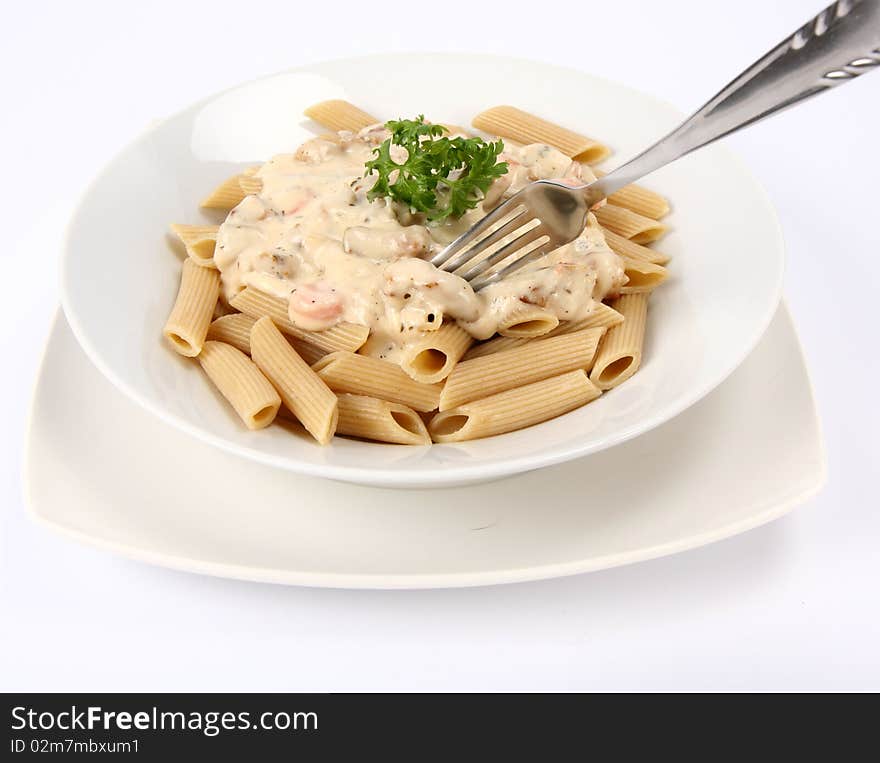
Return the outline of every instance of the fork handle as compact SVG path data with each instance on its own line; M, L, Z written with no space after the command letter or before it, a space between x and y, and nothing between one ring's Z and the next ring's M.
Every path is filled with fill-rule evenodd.
M839 0L828 7L744 71L678 127L645 151L588 187L587 194L591 203L604 197L690 152L799 102L855 78L863 73L880 67L880 0Z

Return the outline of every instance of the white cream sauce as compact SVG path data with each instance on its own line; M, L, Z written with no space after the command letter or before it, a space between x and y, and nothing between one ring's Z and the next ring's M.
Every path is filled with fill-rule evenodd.
M290 319L305 330L323 330L342 320L368 326L372 334L365 351L394 361L407 344L446 321L456 321L477 339L492 337L500 322L527 303L543 306L562 320L578 320L589 314L597 302L616 292L626 280L620 258L609 249L594 218L578 239L476 294L461 277L437 269L426 260L480 219L492 205L536 179L569 177L593 180L592 172L549 146L506 143L501 159L509 163L509 172L492 186L483 205L450 222L427 227L421 217L387 200L366 200L373 177L362 178L365 163L388 134L380 125L355 133L339 133L338 139L316 138L305 143L293 154L275 156L255 174L263 183L261 193L244 198L219 228L215 258L227 300L248 286L288 299Z

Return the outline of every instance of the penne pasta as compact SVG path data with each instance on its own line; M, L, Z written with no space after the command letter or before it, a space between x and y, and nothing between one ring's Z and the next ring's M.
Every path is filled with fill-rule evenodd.
M628 209L633 212L657 220L668 214L670 210L669 204L665 197L655 192L635 184L631 184L612 194L608 198L608 203Z
M322 349L306 341L303 341L294 337L287 335L286 338L304 361L310 366L326 355L328 351Z
M266 427L275 419L282 401L276 391L254 363L243 353L231 345L215 341L207 341L199 355L199 361L205 373L230 404L248 428L254 430Z
M600 346L589 378L602 390L610 389L632 376L640 366L642 355L649 293L626 294L613 301L613 307L625 316L623 323L609 329Z
M619 313L603 303L599 302L591 313L586 318L576 321L561 321L557 327L540 338L548 338L589 328L607 328L621 322L624 318ZM492 339L474 345L464 356L464 360L470 360L504 350L520 347L531 341L530 339L498 336Z
M659 219L669 213L670 209L667 199L662 195L636 184L631 184L607 197L608 202L617 206L626 208L638 214L655 219ZM593 172L597 178L608 174L596 168Z
M472 122L474 127L485 132L525 144L532 143L543 143L557 148L574 160L590 164L599 162L610 154L609 148L600 142L567 129L511 106L502 105L491 108L477 115Z
M219 225L194 225L172 224L170 227L172 231L181 241L184 245L188 256L198 265L214 268L214 253Z
M415 381L396 364L370 357L349 352L332 352L321 359L311 367L334 392L369 396L401 404L421 412L432 411L438 406L441 388L440 384L425 384Z
M232 314L236 314L238 312L231 308L225 300L221 290L219 297L212 314L212 320L216 320L217 318Z
M242 313L232 313L216 317L209 327L207 338L211 340L223 341L236 347L246 354L250 355L250 332L258 318ZM287 340L307 364L311 365L328 353L313 345L290 336L286 336Z
M377 124L381 121L348 102L344 100L328 100L313 105L304 110L305 115L327 128L334 131L346 131L357 132L366 127Z
M269 317L263 317L254 324L250 337L252 359L276 389L285 405L320 444L328 444L336 430L338 414L337 397L297 353Z
M446 411L471 401L578 369L587 370L591 367L604 328L593 328L551 338L532 341L523 346L460 362L447 379L439 399L439 411Z
M609 154L606 144L509 105L492 107L473 118L474 131L441 122L445 136L472 137L461 146L425 132L425 118L402 119L390 134L391 148L426 162L412 161L412 179L400 172L380 121L348 101L337 99L314 104L305 113L328 131L261 166L246 167L223 182L202 203L203 207L236 213L218 225L171 225L187 252L176 301L162 333L180 355L199 356L202 367L249 428L261 428L277 417L300 423L322 445L337 434L379 442L414 445L467 440L515 430L554 417L589 402L635 373L642 359L649 294L668 279L668 256L644 245L664 236L670 205L664 196L634 183L614 192L586 217L593 234L600 227L610 251L580 245L548 256L510 281L494 284L477 294L460 279L462 268L444 272L431 257L475 219L532 180L592 179L606 174L590 166ZM490 189L471 212L455 194L452 173L467 173ZM505 138L504 155L475 136L479 130ZM414 188L444 185L432 198L408 195ZM496 227L494 249L505 246L501 221ZM378 174L376 186L364 180L365 164ZM592 306L592 312L577 320L563 320ZM302 324L329 329L305 331ZM507 160L508 172L494 164ZM475 162L485 152L486 166Z
M670 259L670 257L662 253L636 243L608 229L603 229L603 234L608 245L613 251L622 257L637 260L642 260L661 265L665 265Z
M279 329L301 341L326 352L341 350L355 351L364 345L370 330L365 326L346 323L341 323L324 331L307 331L299 328L289 319L287 300L263 293L251 287L247 287L230 300L231 305L240 312L259 318L266 316L270 317Z
M473 342L472 337L455 323L445 323L435 331L426 332L421 340L408 346L401 360L401 367L413 379L424 384L432 384L446 378Z
M250 332L257 319L251 316L241 313L234 313L217 318L210 324L207 335L207 339L213 341L220 341L232 345L245 354L250 355Z
M219 185L206 197L200 203L199 207L223 210L227 211L235 207L245 196L239 184L239 174L236 174L224 181Z
M567 321L561 322L559 327L550 333L548 336L554 336L558 334L570 333L588 328L609 328L623 321L623 316L611 307L599 301L595 306L591 313L584 318L576 321Z
M431 439L424 422L416 411L404 405L366 396L343 393L338 396L339 416L336 433L375 441L406 445L430 445Z
M440 123L442 127L446 130L449 137L457 136L468 137L472 137L472 132L464 127L458 125L446 123Z
M241 175L239 178L239 185L244 195L255 195L261 193L263 186L263 181L259 178L252 175Z
M524 303L499 323L498 332L502 337L517 338L532 338L542 336L555 329L560 322L556 315L545 309L536 305L529 305Z
M629 280L620 290L620 294L627 294L649 292L656 288L668 278L668 271L662 266L641 260L637 260L623 257L625 273Z
M573 371L463 404L455 408L436 414L431 420L428 428L433 440L439 443L455 442L496 435L524 428L556 417L584 405L600 396L601 392L589 379L583 370L578 369Z
M640 215L628 209L608 203L593 210L598 221L602 226L638 244L649 243L660 238L667 230L666 226L651 218Z
M200 203L200 207L229 211L242 201L246 194L241 190L240 181L243 176L248 176L256 172L258 168L254 167L247 169L228 178L218 186Z
M473 345L463 357L463 361L467 361L499 352L520 347L533 341L528 338L504 337L496 336L488 340ZM553 332L549 332L544 338L549 338Z
M183 264L180 286L175 303L164 327L164 335L179 354L190 357L196 356L201 352L219 295L220 276L218 271L196 265L191 258L187 258Z

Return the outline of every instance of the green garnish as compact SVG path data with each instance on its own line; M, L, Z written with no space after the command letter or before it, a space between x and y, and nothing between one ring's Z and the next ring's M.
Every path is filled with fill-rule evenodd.
M481 202L492 183L508 171L507 162L498 162L498 157L504 147L502 140L487 142L480 138L440 137L448 130L440 125L426 124L422 114L415 120L391 120L384 126L393 134L373 151L374 158L364 164L368 173L375 172L378 177L368 194L370 200L387 197L407 205L411 211L425 213L428 221L437 224L449 218L457 218ZM399 164L391 157L391 145L405 148L408 155L405 161ZM392 183L392 173L397 174Z

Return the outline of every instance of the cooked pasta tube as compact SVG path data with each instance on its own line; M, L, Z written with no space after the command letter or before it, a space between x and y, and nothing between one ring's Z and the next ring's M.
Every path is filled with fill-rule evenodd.
M336 433L381 442L409 445L430 445L431 439L424 423L417 412L407 406L371 397L343 393L338 395L339 417Z
M608 202L617 206L623 207L647 217L658 219L666 215L670 210L668 200L662 195L636 184L631 184L608 196ZM593 171L596 177L601 177L608 173L595 169Z
M199 356L199 362L209 378L234 409L248 428L254 430L266 427L273 421L278 412L282 399L254 362L238 349L222 342L208 341L204 345Z
M608 203L593 210L601 226L637 243L649 243L658 239L666 232L667 226L651 218L640 215L625 208Z
M525 144L534 143L544 143L555 147L574 160L589 163L597 163L610 154L609 148L600 142L579 134L536 116L511 106L503 105L491 108L477 115L472 121L474 127L485 132Z
M668 214L670 210L669 204L665 197L653 191L635 184L631 184L612 194L608 198L609 203L628 209L633 212L656 220Z
M232 314L236 314L238 312L231 308L225 300L221 290L219 297L212 314L212 320L216 320L217 318Z
M249 175L241 175L239 178L239 185L244 195L255 195L261 193L263 186L263 182L260 178Z
M225 342L235 347L245 354L250 355L250 332L257 319L243 313L234 313L217 318L210 324L207 336L208 340Z
M200 203L200 207L223 210L230 210L242 201L246 194L241 190L240 180L243 176L247 177L257 171L257 167L253 167L229 177L218 186Z
M521 338L496 336L488 340L473 345L463 357L463 361L468 361L477 358L520 347L533 341L528 338Z
M642 355L649 293L625 294L613 301L612 306L624 316L624 322L608 330L597 353L593 367L590 373L590 379L602 390L610 389L632 376L640 366Z
M287 338L296 351L305 362L310 366L326 355L328 351L321 349L310 343L288 335Z
M451 137L454 136L460 136L469 137L473 134L470 130L458 125L446 123L440 123L443 128L447 131L447 136Z
M445 411L474 400L577 369L589 370L593 361L599 341L605 330L601 328L594 328L550 338L534 340L523 346L460 362L446 380L439 401L439 411Z
M669 262L670 258L669 256L645 246L636 243L608 229L603 229L603 234L607 244L619 256L636 260L642 260L656 264L663 265Z
M456 364L473 342L472 337L455 323L445 323L438 330L427 332L421 340L408 346L401 360L401 367L413 379L424 384L439 382L450 374Z
M221 341L231 344L250 356L250 332L258 318L241 313L232 313L215 317L209 328L207 339ZM328 353L313 345L289 336L285 336L296 351L309 366Z
M266 316L271 317L276 326L282 331L302 341L313 345L326 352L341 350L355 351L363 345L370 331L366 326L347 323L341 323L323 331L307 331L298 327L289 319L287 300L264 293L252 287L248 287L230 300L231 305L241 312L258 318Z
M178 353L190 357L197 356L202 349L219 295L220 276L217 270L202 267L194 263L191 258L187 258L183 264L180 286L174 306L166 322L163 333Z
M625 273L629 280L620 290L620 294L628 294L644 292L649 292L656 288L668 278L668 271L662 266L641 260L623 257Z
M582 406L600 396L601 392L589 379L583 369L573 371L463 404L455 408L436 414L431 420L428 428L433 440L440 443L468 440L500 434L524 428L556 417Z
M252 329L250 339L252 358L278 392L285 405L320 444L328 444L336 430L338 415L337 397L297 353L269 317L258 319Z
M170 227L172 231L184 244L187 254L195 263L204 267L215 267L213 259L219 225L195 225L173 224Z
M534 305L528 305L524 303L499 323L498 332L502 337L523 338L532 338L542 336L555 329L560 323L557 316L544 308Z
M325 127L335 131L345 130L355 132L372 125L379 123L380 121L352 104L344 100L327 100L308 107L304 112L306 116Z
M560 323L559 327L550 333L549 336L570 333L588 328L609 328L623 321L623 316L611 307L599 301L592 311L585 318L574 321L565 321Z
M311 367L334 392L369 396L401 404L422 412L436 409L439 401L441 388L440 384L425 384L415 381L394 363L349 352L332 352L321 359Z
M561 321L557 327L540 338L548 338L589 328L607 328L623 321L623 316L604 303L599 302L594 309L586 318L575 321ZM531 341L530 339L498 336L489 340L474 345L464 356L464 360L470 360L504 350L520 347Z

